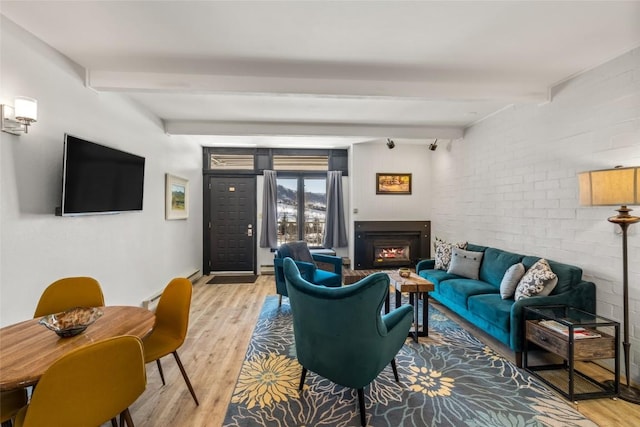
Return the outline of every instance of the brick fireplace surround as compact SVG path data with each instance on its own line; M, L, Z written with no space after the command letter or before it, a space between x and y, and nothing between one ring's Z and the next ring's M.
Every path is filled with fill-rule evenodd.
M419 260L430 258L430 221L355 221L354 269L394 268L415 266ZM401 253L401 256L391 256L387 258L379 254L389 248L392 253Z

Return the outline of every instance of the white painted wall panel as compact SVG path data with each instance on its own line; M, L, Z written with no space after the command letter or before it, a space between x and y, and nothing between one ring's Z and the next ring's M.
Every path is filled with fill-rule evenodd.
M172 277L188 275L200 269L202 257L201 147L188 144L180 138L166 136L159 120L118 94L94 92L84 86L82 69L9 21L1 18L1 102L11 104L16 95L32 96L38 100L38 119L27 135L15 136L4 133L0 134L0 237L0 325L5 325L30 318L44 288L61 276L92 275L101 282L107 304L137 305L164 287ZM143 212L112 215L73 217L56 217L53 210L60 204L63 145L63 136L64 132L146 157ZM189 179L191 188L190 218L185 221L164 221L164 176L167 172Z
M446 144L439 143L437 151L430 151L427 147L433 140L425 140L424 144L404 142L400 139L393 138L396 144L394 149L387 149L386 140L379 140L368 143L355 144L352 148L351 155L351 167L350 171L352 194L351 192L352 220L349 238L351 251L350 255L353 260L353 221L396 220L430 220L431 198L431 171L432 159L436 153L446 150ZM376 173L412 173L412 195L376 195ZM357 209L357 213L352 212Z

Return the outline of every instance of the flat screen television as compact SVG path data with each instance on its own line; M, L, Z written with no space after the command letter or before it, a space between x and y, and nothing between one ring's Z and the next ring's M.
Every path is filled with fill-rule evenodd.
M115 213L129 211L141 211L143 207L144 176L145 158L69 135L65 134L64 143L63 166L62 204L56 213L63 216Z

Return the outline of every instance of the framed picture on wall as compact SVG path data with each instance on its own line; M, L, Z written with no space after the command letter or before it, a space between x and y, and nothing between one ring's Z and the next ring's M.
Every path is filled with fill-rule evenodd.
M169 220L186 219L188 218L189 201L189 185L188 180L169 174L165 174L165 219Z
M376 194L410 195L412 191L412 173L376 173Z

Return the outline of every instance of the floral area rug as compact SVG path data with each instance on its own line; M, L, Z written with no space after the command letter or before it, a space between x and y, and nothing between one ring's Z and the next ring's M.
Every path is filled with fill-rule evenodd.
M530 427L539 426L596 426L534 378L482 343L430 304L429 309L429 337L421 337L418 344L408 339L396 358L400 382L395 382L391 368L385 369L365 390L367 426L412 427L445 426L491 427L496 426ZM356 390L339 386L311 372L307 374L303 391L297 391L302 368L296 360L290 308L286 302L279 308L277 296L268 296L258 320L224 422L223 426L314 427L348 427L360 425Z

